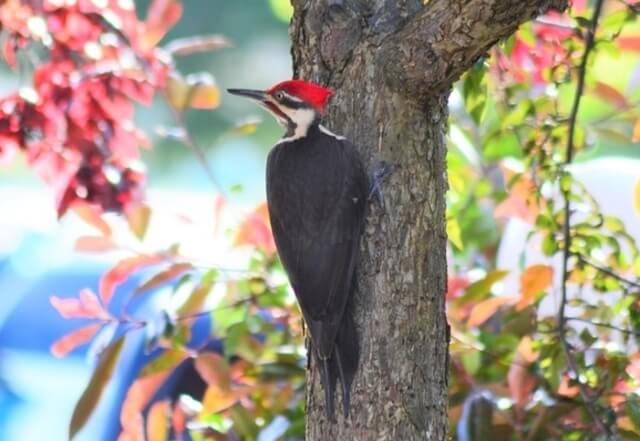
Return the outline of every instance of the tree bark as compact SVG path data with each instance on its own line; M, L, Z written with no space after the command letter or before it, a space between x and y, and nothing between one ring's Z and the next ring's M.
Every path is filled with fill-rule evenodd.
M514 32L520 23L552 7L564 9L566 0L312 0L292 0L295 11L290 30L293 47L294 76L334 87L336 91L327 115L326 124L332 131L346 136L358 146L370 171L382 160L398 167L384 184L384 205L371 203L361 250L358 272L359 290L355 307L361 345L360 369L353 386L351 415L346 420L339 414L335 424L326 419L318 369L312 361L308 374L306 436L307 441L334 441L369 440L382 441L445 440L447 436L447 364L449 335L445 312L445 297L447 276L445 219L447 102L452 83L498 40Z

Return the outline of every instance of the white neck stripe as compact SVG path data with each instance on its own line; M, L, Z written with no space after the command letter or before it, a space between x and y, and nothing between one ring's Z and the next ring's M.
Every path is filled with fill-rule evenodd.
M346 138L342 136L336 134L332 132L322 125L319 125L319 127L320 131L321 131L327 135L331 136L339 140L345 140Z

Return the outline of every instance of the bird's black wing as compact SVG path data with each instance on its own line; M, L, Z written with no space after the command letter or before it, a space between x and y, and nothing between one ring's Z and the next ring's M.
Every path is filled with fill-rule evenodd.
M348 142L318 131L302 141L287 142L276 146L269 155L267 170L267 194L270 216L275 240L281 259L297 297L318 354L322 358L330 358L336 336L348 301L352 291L354 274L365 211L368 183L362 164L355 147Z

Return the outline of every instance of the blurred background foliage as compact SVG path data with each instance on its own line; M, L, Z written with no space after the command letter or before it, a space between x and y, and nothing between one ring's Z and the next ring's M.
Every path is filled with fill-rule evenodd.
M116 46L153 62L155 80L145 79L156 92L151 106L135 105L135 125L150 138L153 148L140 150L148 177L135 182L148 192L131 194L116 185L115 206L101 193L91 201L81 185L69 184L62 210L59 187L42 185L30 151L40 138L15 127L16 114L24 124L45 125L40 119L29 120L31 78L46 57L19 49L15 68L1 71L0 135L17 140L22 153L3 165L0 190L0 284L4 289L0 309L0 439L86 439L159 441L168 439L267 440L303 438L304 366L303 332L295 303L274 250L264 204L264 160L281 129L258 109L221 93L227 87L266 87L291 75L287 24L292 11L289 1L158 0L134 2L140 25L122 28L129 40ZM451 327L450 416L452 438L462 441L640 439L640 382L637 351L640 261L636 244L640 236L640 113L640 31L638 2L574 0L567 14L552 13L522 26L518 33L489 51L456 85L450 98L448 232L450 241L448 315ZM161 53L179 39L212 34L229 41L214 50L175 56L169 64ZM20 7L33 2L0 1L5 53L22 17ZM102 8L101 13L124 0L46 1L54 9L34 13L55 15L81 8ZM163 41L147 50L135 46L158 27ZM95 169L101 173L122 146L111 144ZM24 107L6 107L17 88ZM84 45L77 68L93 63ZM100 21L89 25L100 33L113 32ZM101 119L99 101L90 117ZM31 33L40 22L26 20ZM137 160L137 145L126 153ZM110 114L109 125L123 123ZM69 143L62 150L83 150Z

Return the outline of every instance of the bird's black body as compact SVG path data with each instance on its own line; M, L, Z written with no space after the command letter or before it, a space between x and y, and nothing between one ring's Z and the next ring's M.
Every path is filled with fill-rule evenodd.
M349 305L355 291L355 269L367 202L368 179L357 151L350 142L324 131L315 120L306 132L306 136L292 140L283 139L271 150L267 165L267 198L272 229L279 254L301 308L312 342L312 350L321 365L328 416L333 414L333 399L337 377L342 381L344 412L348 414L350 386L358 366L359 347L355 328Z

